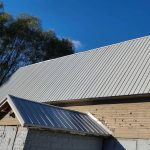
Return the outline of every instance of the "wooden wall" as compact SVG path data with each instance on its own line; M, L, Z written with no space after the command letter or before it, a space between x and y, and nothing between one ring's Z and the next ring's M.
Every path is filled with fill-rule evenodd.
M19 121L16 117L9 104L8 103L8 102L4 103L0 108L0 126L5 126L6 125L7 126L20 125Z
M26 139L28 133L28 129L26 128L14 126L0 126L0 150L24 150L24 147Z
M84 112L88 112L92 113L95 117L104 123L113 133L115 137L132 138L150 138L150 102L141 102L137 103L129 103L109 104L98 104L94 105L74 106L67 106L66 108L74 110L76 110Z
M16 117L13 113L12 111L11 111L7 113L4 117L0 119L0 126L5 126L5 125L9 126L12 125L10 126L15 125L20 125L20 123ZM14 116L11 115L12 113L13 115Z

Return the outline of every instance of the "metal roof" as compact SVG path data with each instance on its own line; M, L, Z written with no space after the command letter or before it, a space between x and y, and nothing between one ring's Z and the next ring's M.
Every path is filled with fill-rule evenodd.
M1 103L0 109L7 102L9 104L16 116L22 126L33 127L45 128L53 130L58 130L67 131L72 133L89 134L94 135L109 136L112 132L100 122L93 116L90 114L83 113L76 111L65 109L58 107L54 106L27 100L12 96L8 95L5 99L3 103Z
M5 85L0 88L0 99L2 99L5 95L10 94L26 99L30 99L34 101L43 102L81 99L107 97L140 94L150 94L150 36L140 38L131 40L103 47L92 50L79 53L55 59L50 60L20 68L10 79Z

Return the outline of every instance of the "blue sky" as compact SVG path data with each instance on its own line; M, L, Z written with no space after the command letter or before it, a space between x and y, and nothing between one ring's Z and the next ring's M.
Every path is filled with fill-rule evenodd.
M65 37L69 38L73 40L76 46L76 52L87 50L98 47L108 45L114 43L139 37L144 36L150 34L150 0L42 0L3 0L5 6L5 10L15 16L19 15L21 13L25 12L38 17L41 19L43 28L46 30L50 28L54 30L57 35L61 37Z

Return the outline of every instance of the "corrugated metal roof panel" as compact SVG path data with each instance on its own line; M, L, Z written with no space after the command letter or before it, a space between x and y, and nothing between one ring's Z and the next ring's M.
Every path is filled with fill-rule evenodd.
M34 101L43 102L54 101L93 98L114 96L118 96L140 94L150 94L150 36L145 37L110 45L92 50L71 55L47 61L27 66L19 69L10 79L5 85L0 88L0 100L6 95L11 94L21 98L30 99Z
M87 134L94 135L109 136L112 132L100 122L96 120L93 116L83 113L62 108L44 104L19 98L12 96L7 96L7 97L0 107L2 107L4 102L8 102L17 117L23 127L24 126L33 127L46 128L54 130L58 130L69 131L75 133Z

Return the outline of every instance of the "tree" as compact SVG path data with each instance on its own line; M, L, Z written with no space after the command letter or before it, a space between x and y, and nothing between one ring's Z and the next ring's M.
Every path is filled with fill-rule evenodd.
M2 1L0 0L0 13L1 15L4 11L4 6Z
M71 41L67 39L59 39L52 30L44 31L43 30L41 26L41 23L37 17L35 17L25 14L20 15L20 16L15 19L10 15L8 13L4 13L0 15L0 85L2 85L19 67L34 63L35 63L53 58L59 57L71 54L75 53L74 52L74 47Z

